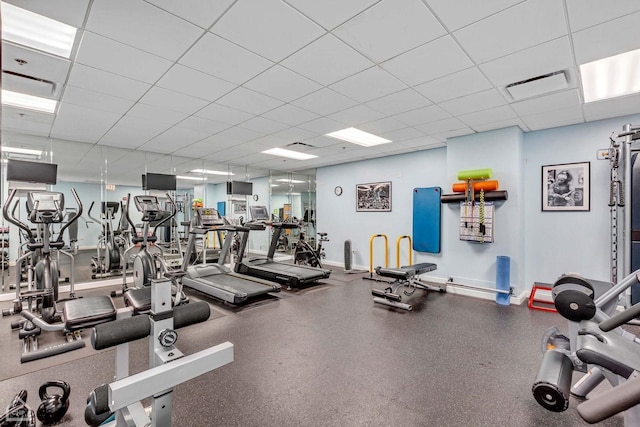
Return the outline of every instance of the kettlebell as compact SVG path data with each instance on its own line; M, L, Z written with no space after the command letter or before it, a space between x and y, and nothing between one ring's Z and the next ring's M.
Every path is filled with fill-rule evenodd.
M69 407L69 397L71 389L68 383L58 380L46 382L39 387L39 396L42 401L39 406L36 413L37 417L42 423L47 424L58 422L66 413ZM51 395L47 394L48 388L58 388L62 391L62 395L56 394Z

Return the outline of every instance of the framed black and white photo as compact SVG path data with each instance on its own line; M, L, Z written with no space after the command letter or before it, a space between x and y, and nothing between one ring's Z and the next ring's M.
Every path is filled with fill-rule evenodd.
M590 162L583 162L581 163L573 163L542 166L542 211L590 211Z
M391 182L376 182L378 183L357 184L356 189L357 200L356 209L357 212L390 212L392 207L391 202Z

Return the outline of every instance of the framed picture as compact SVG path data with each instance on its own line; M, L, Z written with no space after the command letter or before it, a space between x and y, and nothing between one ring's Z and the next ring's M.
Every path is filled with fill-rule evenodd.
M246 200L232 200L232 213L235 215L245 215L247 212L247 205Z
M542 211L590 211L590 162L577 163L561 164L542 166Z
M391 212L391 182L376 182L378 183L357 184L356 189L357 200L356 209L357 212Z

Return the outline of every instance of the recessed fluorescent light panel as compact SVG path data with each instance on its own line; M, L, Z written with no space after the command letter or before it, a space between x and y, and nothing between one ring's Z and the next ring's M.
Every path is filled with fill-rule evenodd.
M186 180L201 181L206 178L201 177L187 176L181 176L180 175L176 176L177 179Z
M275 148L267 150L261 152L267 154L275 155L277 156L289 158L297 160L306 160L318 157L317 156L305 153L298 152L296 151L279 148Z
M22 154L27 155L40 156L43 154L42 150L28 149L17 147L2 146L0 151L7 153L11 153Z
M327 136L338 139L357 144L363 146L368 147L393 142L386 139L352 127L327 134L325 135Z
M617 55L580 65L580 69L582 80L584 100L587 103L622 96L640 92L640 49Z
M2 1L2 39L21 45L29 47L63 57L69 58L74 44L77 29L61 22L45 17Z
M284 179L278 179L275 181L279 182L296 183L303 183L307 182L305 181L290 179L282 178Z
M197 173L215 175L223 175L225 176L230 175L234 175L233 173L229 172L220 171L203 169L194 169L188 172L193 173Z
M2 104L15 107L50 113L54 113L58 101L25 94L10 91L6 90L2 90Z

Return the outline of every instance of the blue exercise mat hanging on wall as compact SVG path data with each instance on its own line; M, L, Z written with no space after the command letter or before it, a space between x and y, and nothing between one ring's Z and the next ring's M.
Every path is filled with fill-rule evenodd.
M441 203L440 199L442 191L440 187L430 187L426 188L414 188L413 193L413 248L415 251L432 253L440 253L441 241Z

